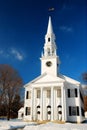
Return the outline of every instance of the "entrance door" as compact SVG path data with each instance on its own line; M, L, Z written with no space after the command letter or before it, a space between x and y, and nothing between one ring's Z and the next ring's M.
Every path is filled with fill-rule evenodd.
M47 107L47 120L51 120L51 106L49 104Z
M58 120L61 121L62 119L62 106L60 105L59 104L57 108L58 112Z

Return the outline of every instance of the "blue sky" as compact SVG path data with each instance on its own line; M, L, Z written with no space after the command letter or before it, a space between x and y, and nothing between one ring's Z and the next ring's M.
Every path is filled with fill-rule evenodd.
M0 3L0 64L9 64L18 70L24 81L24 83L26 83L38 76L40 75L40 62L39 58L40 58L43 47L45 40L45 36L47 29L49 14L52 18L53 29L56 36L56 43L58 48L57 50L57 54L59 55L61 62L60 69L60 73L61 73L75 79L80 81L82 72L87 72L87 36L86 38L87 30L87 5L86 0L1 0ZM54 7L54 11L49 11L49 7L50 8Z

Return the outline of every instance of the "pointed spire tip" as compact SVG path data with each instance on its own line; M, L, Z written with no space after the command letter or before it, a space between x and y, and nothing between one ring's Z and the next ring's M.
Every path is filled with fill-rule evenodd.
M51 16L49 16L48 26L47 33L53 33L53 29L51 20Z

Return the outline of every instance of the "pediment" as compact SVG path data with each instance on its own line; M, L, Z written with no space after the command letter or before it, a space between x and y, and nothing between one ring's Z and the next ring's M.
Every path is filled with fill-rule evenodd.
M25 87L31 84L36 84L49 83L56 83L60 82L60 83L65 81L65 80L59 77L53 76L49 74L45 73L41 75L36 78L27 84L26 83Z
M50 82L50 83L53 82L63 82L64 80L58 77L47 74L47 75L44 76L39 78L35 83L39 83Z

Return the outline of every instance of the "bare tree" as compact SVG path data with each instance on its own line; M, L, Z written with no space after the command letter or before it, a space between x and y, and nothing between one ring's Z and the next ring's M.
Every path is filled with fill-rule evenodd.
M82 80L84 84L83 88L84 92L84 110L87 111L87 72L84 72L82 75Z
M85 84L87 84L87 72L84 72L82 75L82 79Z
M3 104L4 104L8 107L6 107L7 111L7 118L9 121L11 114L10 116L13 100L14 102L15 95L19 94L20 88L22 87L23 83L22 79L16 70L10 66L6 64L0 64L0 105Z

